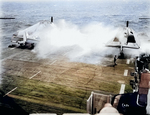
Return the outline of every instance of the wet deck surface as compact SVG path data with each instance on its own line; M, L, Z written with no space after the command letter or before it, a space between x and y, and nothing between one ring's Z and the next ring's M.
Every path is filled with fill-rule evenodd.
M109 94L113 93L114 94L119 93L121 84L123 83L129 86L129 81L131 77L129 72L133 70L133 66L126 64L126 60L117 60L117 66L113 67L113 58L108 57L104 57L103 61L98 64L89 64L77 62L70 62L65 55L68 52L60 52L57 54L52 54L48 56L49 58L44 59L38 58L36 54L31 50L15 48L8 48L2 51L1 66L4 69L1 71L2 81L4 86L6 90L5 93L16 87L19 87L9 95L12 97L23 101L41 104L45 105L48 100L49 104L45 106L51 105L56 108L61 108L63 107L56 104L56 100L63 97L66 102L60 100L61 105L63 102L64 108L69 107L69 109L69 110L73 110L77 108L76 112L86 112L86 101L90 95L91 91L95 90L98 91L106 92ZM50 97L54 95L59 98L53 101ZM124 76L124 70L128 70L127 76ZM80 103L77 104L75 103L77 100L81 100L82 107ZM72 104L67 101L73 98ZM75 108L70 108L73 103L75 104ZM43 95L45 100L40 100L43 99ZM79 92L76 94L73 92ZM56 91L55 93L55 89L57 89ZM47 111L50 112L52 111Z
M5 74L9 74L13 75L26 77L30 79L40 80L46 82L51 82L63 85L65 85L74 87L89 88L94 90L94 88L97 89L100 86L96 85L103 81L106 82L108 81L108 75L115 76L116 78L121 77L119 78L123 77L123 75L124 67L121 68L120 67L118 71L116 66L115 68L111 65L113 65L113 59L111 58L105 58L104 62L103 63L105 62L106 66L103 66L99 64L98 65L81 63L77 62L71 62L63 55L65 54L52 55L48 56L51 57L46 59L41 59L37 57L35 53L34 53L30 50L25 49L13 48L8 48L3 51L2 56L2 65L3 71ZM121 63L125 63L123 60ZM110 82L111 84L111 78L110 80L109 78ZM113 79L112 82L114 82Z

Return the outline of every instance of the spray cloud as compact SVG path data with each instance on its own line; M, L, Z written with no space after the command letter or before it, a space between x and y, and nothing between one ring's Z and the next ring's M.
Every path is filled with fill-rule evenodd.
M95 22L89 24L85 26L80 28L76 25L69 22L64 21L66 20L61 20L56 23L52 23L49 27L44 28L40 33L39 38L40 36L40 41L35 48L35 52L37 52L38 56L42 58L46 58L51 54L56 54L61 53L66 55L70 60L75 61L83 61L87 63L97 63L100 57L105 55L108 54L113 54L112 52L114 49L105 50L109 48L104 47L106 42L111 38L116 34L117 31L118 30L111 27L103 27L105 26L101 23Z
M118 31L119 28L116 28L105 26L102 23L94 22L84 26L85 27L80 27L64 20L60 20L58 22L54 23L53 23L49 26L43 29L40 33L39 38L40 36L40 41L35 48L34 51L37 52L38 56L42 58L47 58L52 54L61 55L59 54L64 55L68 57L71 61L76 61L88 63L99 63L101 58L105 56L106 55L118 55L120 51L116 48L109 48L105 47L105 45L110 39L114 38L114 37ZM142 52L146 50L143 46L142 49L138 50L125 49L124 51L126 54L133 55L138 55Z

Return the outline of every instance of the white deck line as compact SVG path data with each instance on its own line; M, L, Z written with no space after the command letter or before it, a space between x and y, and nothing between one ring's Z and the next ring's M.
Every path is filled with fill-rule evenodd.
M130 59L127 59L127 60L126 64L130 64Z
M4 97L11 93L12 92L18 88L16 87L10 91L3 96Z
M23 52L20 52L16 53L5 58L0 60L0 62L4 61L8 59L18 55L22 53Z
M64 52L63 56L66 56L69 52L65 53Z
M10 48L10 50L16 49L14 48Z
M49 65L53 65L57 60L55 60Z
M124 94L125 86L125 84L121 84L121 86L119 94Z
M124 76L127 76L128 74L128 70L124 70Z
M38 72L28 79L31 79L41 72L40 70L39 72Z
M61 74L69 70L71 68L67 69L61 72Z

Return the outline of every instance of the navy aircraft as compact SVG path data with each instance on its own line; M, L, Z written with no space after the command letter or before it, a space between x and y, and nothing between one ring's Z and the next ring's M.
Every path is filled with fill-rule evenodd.
M124 48L138 49L140 48L138 42L138 41L135 34L134 33L136 32L132 31L134 30L128 27L129 23L129 21L127 21L126 25L127 26L120 30L119 31L113 39L111 39L107 44L106 42L106 47L115 47L120 48L120 55L123 56L124 56L123 49Z
M42 30L46 27L51 26L49 25L53 25L53 17L51 17L51 21L47 20L42 21L35 24L34 25L27 28L23 30L20 30L18 31L14 34L13 35L11 39L12 45L9 45L9 47L13 47L17 45L20 45L21 48L26 47L33 49L35 44L39 41L39 35Z

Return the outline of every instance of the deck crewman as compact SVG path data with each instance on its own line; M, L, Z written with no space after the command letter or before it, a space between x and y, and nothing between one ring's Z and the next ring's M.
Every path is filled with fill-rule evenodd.
M116 64L117 66L116 60L117 62L117 56L115 54L114 59L114 68L115 66Z

